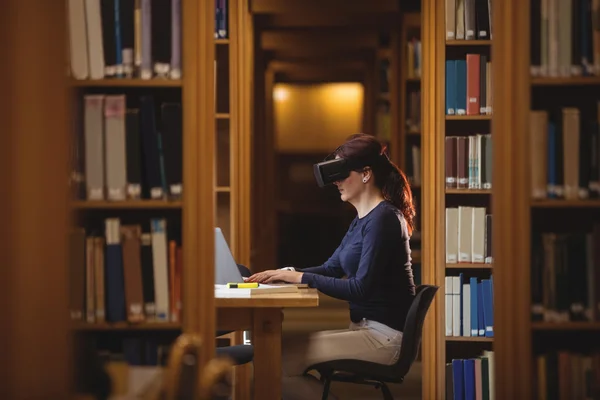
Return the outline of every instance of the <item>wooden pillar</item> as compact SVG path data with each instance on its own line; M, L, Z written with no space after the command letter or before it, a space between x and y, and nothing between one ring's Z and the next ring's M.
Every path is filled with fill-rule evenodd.
M66 67L66 39L65 2L41 0L4 0L0 17L0 47L2 54L0 65L0 86L2 90L0 113L0 301L3 311L0 332L0 352L4 369L0 379L0 399L65 399L70 397L70 366L72 343L69 333L67 265L68 189L68 143Z
M213 176L215 157L214 151L209 150L215 148L215 65L215 46L214 42L215 6L214 0L182 0L182 8L183 37L197 40L183 40L184 65L183 82L183 102L190 105L190 112L184 113L183 118L185 143L183 156L185 189L184 191L183 226L185 241L183 248L184 266L186 275L183 281L183 329L185 333L195 333L201 336L202 342L199 372L215 354L215 335L216 319L214 295L214 251L215 201L213 193L213 180L206 178Z
M445 224L445 207L444 168L443 157L436 156L444 153L444 144L445 126L443 117L445 56L444 29L445 25L444 12L445 7L444 0L424 0L422 4L422 52L423 59L421 83L422 87L421 109L422 115L423 182L431 184L424 184L422 188L422 205L423 212L422 227L425 246L422 252L423 262L423 281L429 284L437 285L441 288L434 300L425 322L422 347L423 371L422 399L443 399L445 395L444 377L445 353L444 301L443 292L445 273L445 233L439 227Z
M532 373L532 364L530 318L530 257L529 253L530 243L528 235L515 235L514 231L521 224L526 227L530 225L529 204L530 186L525 172L531 167L528 154L528 119L530 106L529 73L529 3L521 0L504 0L493 3L492 17L492 78L493 108L492 133L494 142L493 169L494 201L492 205L492 212L495 221L512 221L504 223L495 223L493 227L494 273L494 298L495 310L494 321L495 387L497 399L531 399Z

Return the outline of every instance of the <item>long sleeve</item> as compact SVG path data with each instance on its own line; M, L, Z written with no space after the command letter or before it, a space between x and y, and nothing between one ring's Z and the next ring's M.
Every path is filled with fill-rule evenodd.
M335 251L331 257L323 264L319 266L310 267L301 269L300 272L308 273L330 277L341 278L345 275L340 263L339 254L341 248L341 244Z
M360 301L370 297L376 287L376 277L381 275L393 252L398 247L401 234L400 220L385 215L381 215L364 226L361 254L356 274L345 279L318 275L310 272L305 272L302 278L302 283L308 283L310 287L316 288L323 293L332 297L349 301Z

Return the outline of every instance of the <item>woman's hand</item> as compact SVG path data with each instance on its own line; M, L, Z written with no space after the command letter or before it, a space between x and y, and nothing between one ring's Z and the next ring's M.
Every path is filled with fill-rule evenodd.
M246 282L257 282L266 284L281 281L289 283L301 283L303 272L284 270L267 270L265 271L259 272L245 279Z

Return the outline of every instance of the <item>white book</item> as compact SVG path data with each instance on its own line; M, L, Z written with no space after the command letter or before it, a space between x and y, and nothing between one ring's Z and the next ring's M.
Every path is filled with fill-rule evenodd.
M126 200L127 177L126 166L126 139L125 114L126 102L125 95L106 95L104 106L105 128L105 157L107 194L108 200Z
M453 296L453 332L453 336L461 336L461 295L461 278L458 276L452 276Z
M445 234L446 236L446 263L458 263L458 208L446 208Z
M79 80L87 79L89 75L88 52L88 44L86 22L86 14L84 0L68 0L68 14L69 32L70 68L72 77Z
M462 310L463 308L462 330L463 336L467 336L467 337L471 336L471 322L470 317L471 313L470 292L470 284L462 284Z
M168 268L167 233L166 219L151 219L152 248L155 298L155 303L156 321L170 321L169 312L169 291Z
M471 255L473 263L484 263L485 261L486 217L486 209L483 207L472 207L472 224L471 247Z
M105 65L102 28L100 0L85 0L85 5L87 32L87 44L89 63L89 75L91 79L103 79L105 75Z
M467 206L460 206L458 209L458 263L468 263L472 262L472 244L471 240L472 234L473 207Z
M445 279L445 332L446 336L452 336L453 332L453 327L452 329L453 321L453 298L452 294L453 288L452 276L446 276Z
M104 162L104 119L103 115L104 95L84 95L84 120L85 166L87 200L104 200L105 173Z

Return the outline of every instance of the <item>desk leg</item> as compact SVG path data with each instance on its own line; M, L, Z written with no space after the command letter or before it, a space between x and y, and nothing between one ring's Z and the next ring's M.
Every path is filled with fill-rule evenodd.
M283 318L281 309L277 308L255 308L253 311L253 334L254 356L254 400L280 400L282 395L282 390L281 386L282 378L282 359L281 355L282 323Z

